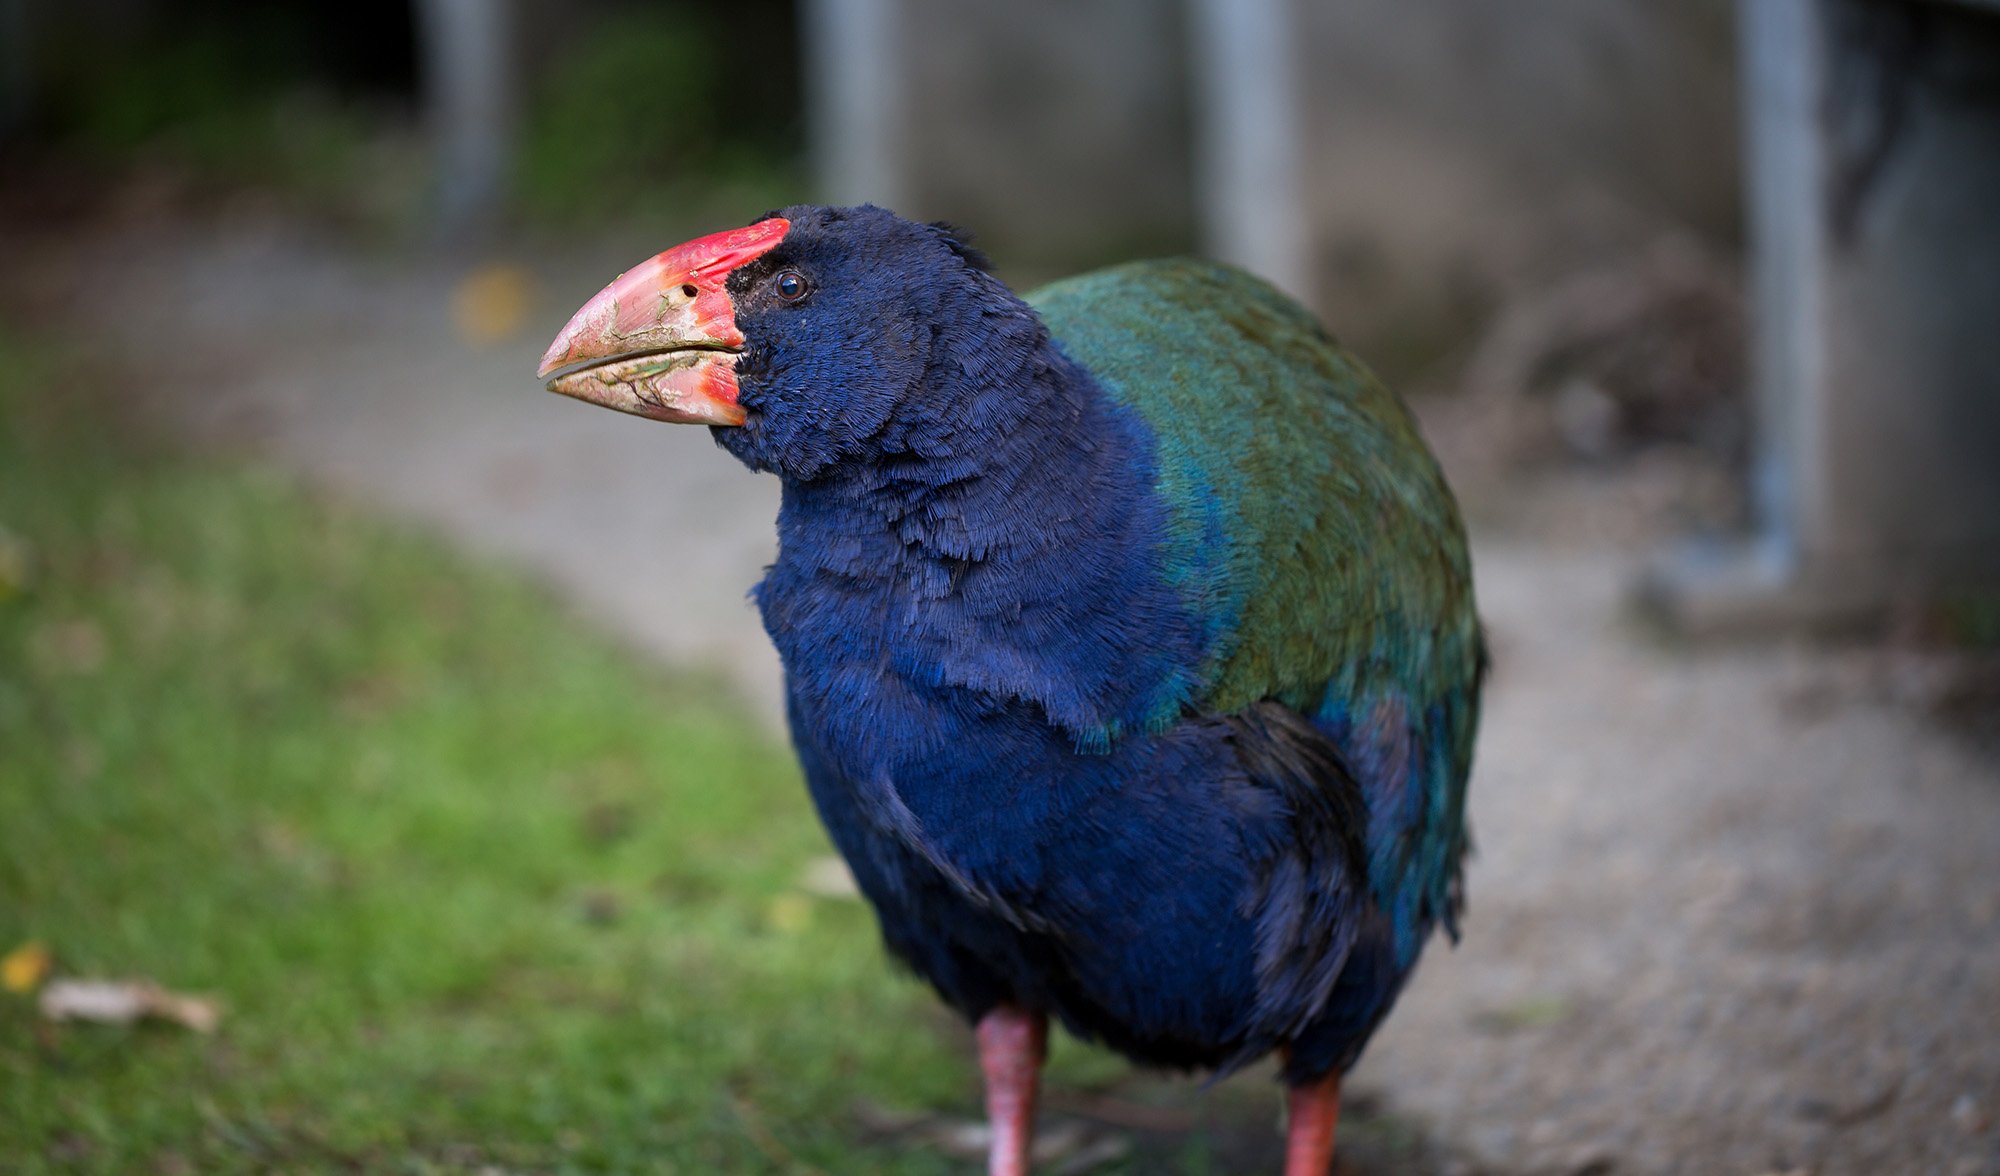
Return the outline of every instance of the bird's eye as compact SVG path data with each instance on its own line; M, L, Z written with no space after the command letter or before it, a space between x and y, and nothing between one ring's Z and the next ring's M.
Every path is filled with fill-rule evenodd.
M772 286L779 299L788 303L798 302L805 297L809 289L806 279L796 271L786 270L778 273L774 276Z

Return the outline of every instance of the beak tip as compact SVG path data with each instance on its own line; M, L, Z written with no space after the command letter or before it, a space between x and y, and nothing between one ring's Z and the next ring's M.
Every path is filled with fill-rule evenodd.
M548 379L552 373L562 366L570 351L568 336L566 332L553 341L541 358L537 371L537 377L544 380Z

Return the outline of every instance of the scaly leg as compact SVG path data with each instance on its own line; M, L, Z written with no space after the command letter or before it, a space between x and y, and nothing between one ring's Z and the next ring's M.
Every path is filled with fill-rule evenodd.
M992 1136L988 1176L1027 1176L1039 1071L1046 1052L1047 1020L1045 1015L1002 1004L981 1018L976 1030L985 1085L987 1113Z
M1335 1130L1338 1118L1340 1075L1336 1072L1310 1084L1292 1087L1289 1096L1288 1131L1285 1176L1328 1176L1331 1167Z

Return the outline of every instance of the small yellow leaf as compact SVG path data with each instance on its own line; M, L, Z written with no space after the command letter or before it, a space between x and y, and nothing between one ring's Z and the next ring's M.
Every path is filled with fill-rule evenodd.
M51 955L44 944L31 940L19 946L0 960L0 986L13 993L26 993L39 986L49 973L52 963Z
M811 922L813 913L811 900L803 894L793 892L780 895L770 900L766 913L767 924L772 930L786 934L793 934L804 930Z
M500 342L512 337L521 327L527 315L532 293L532 281L527 273L516 265L490 264L472 271L459 282L452 296L453 319L461 338L470 343L484 345Z

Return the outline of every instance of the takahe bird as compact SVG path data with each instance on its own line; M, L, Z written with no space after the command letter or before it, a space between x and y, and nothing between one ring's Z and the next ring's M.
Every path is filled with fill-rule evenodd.
M1322 1176L1330 1161L1340 1078L1388 1010L1435 925L1457 932L1467 779L1484 661L1465 541L1454 501L1404 406L1296 304L1241 271L1190 260L1133 263L1060 282L1022 300L950 226L914 223L881 209L801 206L668 250L622 275L578 312L543 357L550 390L657 420L709 424L723 449L782 480L778 558L753 594L785 666L790 728L814 804L878 917L885 944L976 1027L993 1133L991 1172L1024 1173L1048 1017L1143 1064L1226 1071L1277 1050L1291 1095L1287 1174Z

